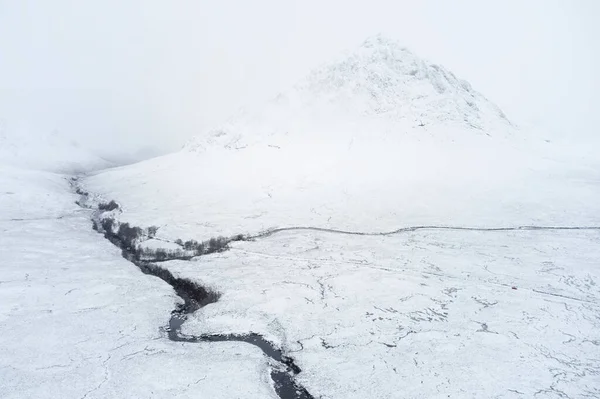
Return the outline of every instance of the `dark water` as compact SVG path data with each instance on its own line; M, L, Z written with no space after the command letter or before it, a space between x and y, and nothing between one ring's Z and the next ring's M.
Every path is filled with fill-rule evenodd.
M296 382L294 377L302 371L295 363L293 358L286 356L283 351L257 333L241 334L215 334L195 336L182 335L181 327L187 319L187 315L192 313L204 306L217 301L220 296L189 280L174 277L169 271L151 263L133 261L144 273L156 276L172 286L178 295L184 300L184 304L180 306L172 312L168 328L168 337L171 341L188 343L211 342L222 342L229 341L242 342L253 345L260 349L264 355L278 363L280 367L271 369L271 375L277 395L282 399L315 399L312 395L303 387Z
M218 293L211 291L190 280L176 277L168 270L152 262L139 260L137 256L117 235L104 232L105 238L122 250L122 256L135 265L144 273L158 277L173 287L177 294L184 302L172 312L168 327L168 337L171 341L188 343L211 342L223 342L228 341L241 342L253 345L260 349L264 355L278 363L279 367L274 367L271 371L271 375L277 395L282 399L315 399L309 392L295 381L295 376L302 371L295 363L293 358L286 356L283 351L257 333L241 334L220 334L193 336L181 335L181 328L188 315L208 304L217 302L220 296ZM77 193L83 197L87 197L87 193L77 188ZM98 213L93 220L98 220ZM97 229L98 223L93 223Z
M294 376L302 371L294 362L292 358L285 356L281 350L277 348L270 342L264 339L261 335L253 333L241 335L239 334L225 334L211 335L191 336L181 335L180 330L187 317L175 311L170 318L168 335L170 340L178 342L196 343L199 342L218 342L233 341L251 344L261 349L264 355L279 363L282 366L281 369L272 368L271 375L277 395L283 399L315 399L305 388L301 386L294 380Z
M184 303L172 312L168 328L168 337L171 341L188 343L233 341L247 343L255 346L280 366L272 369L271 375L277 395L282 399L315 399L312 395L295 381L295 376L299 374L302 370L295 364L293 359L285 355L283 351L260 335L255 333L243 334L225 334L190 336L181 334L181 328L188 315L208 304L218 302L219 294L206 289L192 281L173 276L171 272L157 265L161 261L141 261L131 249L126 246L117 235L105 234L105 237L122 250L123 257L138 266L143 273L158 277L172 286ZM383 236L420 230L442 230L500 232L506 231L565 230L600 230L599 226L529 226L495 227L429 226L411 226L387 232L364 232L348 231L315 227L289 227L270 230L254 236L233 238L232 242L243 239L254 239L266 237L283 231L308 230L333 233L366 236ZM75 192L81 196L81 200L77 202L83 208L90 208L87 204L88 193L78 187L78 178L72 178L71 183ZM93 218L97 219L100 214L96 214ZM181 260L190 260L186 257Z

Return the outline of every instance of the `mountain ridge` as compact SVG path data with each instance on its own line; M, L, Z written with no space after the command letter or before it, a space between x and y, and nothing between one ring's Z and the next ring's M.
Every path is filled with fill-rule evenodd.
M384 131L402 130L406 131L425 126L444 126L469 129L489 135L499 131L512 129L513 125L499 108L474 89L467 81L457 78L451 71L440 65L431 63L419 57L393 40L377 35L366 40L353 52L313 70L290 89L279 94L257 111L244 111L222 124L191 140L184 148L191 150L201 150L215 145L238 149L253 144L269 141L278 136L300 135L306 138L322 138L341 132L350 136L367 132Z

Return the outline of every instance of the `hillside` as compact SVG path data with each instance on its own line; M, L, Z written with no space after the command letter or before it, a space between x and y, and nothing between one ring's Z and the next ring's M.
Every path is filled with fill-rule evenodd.
M4 314L10 343L24 331L33 332L24 341L51 345L6 345L0 349L15 394L62 391L66 380L71 398L139 397L150 391L158 397L181 397L313 399L478 397L482 398L593 397L599 390L600 269L600 192L597 155L581 143L568 145L515 127L495 105L443 67L425 61L388 39L375 36L338 61L318 68L272 101L241 113L226 123L199 135L179 152L130 165L93 172L67 181L64 175L12 168L3 177L6 192L0 195L8 241L2 284L9 283ZM48 159L58 163L78 150L56 138L29 144L35 155L52 149ZM20 314L13 306L36 281L44 288ZM85 394L73 382L71 365L85 371ZM70 331L47 335L50 315ZM67 354L54 364L55 347ZM20 141L8 154L18 153L24 144ZM67 349L57 343L76 342ZM33 369L40 379L27 378Z
M424 61L396 42L380 36L376 36L367 40L353 52L336 61L316 69L290 89L258 109L245 110L226 123L192 140L186 147L191 150L207 149L212 144L220 144L228 148L240 148L252 143L283 145L290 139L305 140L332 141L342 144L357 136L366 138L371 141L393 138L410 139L436 128L465 130L474 135L493 135L503 138L511 132L511 124L499 108L473 89L469 83L458 78L445 67ZM441 141L455 139L448 132L435 138Z
M62 173L77 173L110 167L112 163L98 156L91 151L82 147L75 141L67 138L57 131L53 131L49 133L32 131L22 126L13 127L3 122L0 126L0 164L4 164L22 168L48 171Z
M446 69L424 61L391 40L375 36L342 59L316 69L292 88L268 103L240 113L226 123L195 138L181 152L101 173L87 180L91 190L122 202L125 208L124 217L138 225L161 224L161 235L186 238L254 232L278 226L309 225L355 230L388 230L407 225L434 224L486 225L493 224L579 223L590 215L580 209L597 209L597 190L588 183L587 170L578 178L564 173L569 166L544 153L543 140L535 140L513 126L496 106Z

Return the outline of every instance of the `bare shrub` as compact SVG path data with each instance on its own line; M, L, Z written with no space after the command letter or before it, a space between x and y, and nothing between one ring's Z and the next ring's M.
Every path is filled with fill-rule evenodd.
M208 247L207 252L210 253L222 251L223 249L227 248L227 244L228 244L230 240L224 237L220 236L216 238L211 238L208 242Z
M112 234L113 232L114 234L113 229L115 226L115 220L111 218L103 218L101 221L101 226L105 233L106 232Z
M158 261L163 261L167 259L168 255L167 251L164 249L156 249L154 252L154 259Z
M200 244L198 241L194 240L187 240L183 245L184 249L189 251L196 250Z
M154 238L156 235L159 228L156 226L151 226L147 228L147 234L148 238Z
M102 211L112 211L119 208L119 205L113 200L109 201L111 202L105 203L101 203L98 205L98 209Z
M131 227L128 223L124 223L119 225L119 229L118 230L117 235L126 247L130 248L134 247L136 241L141 237L143 232L141 228L137 227Z
M246 236L242 234L238 234L238 235L232 237L231 240L232 241L244 241L246 240Z

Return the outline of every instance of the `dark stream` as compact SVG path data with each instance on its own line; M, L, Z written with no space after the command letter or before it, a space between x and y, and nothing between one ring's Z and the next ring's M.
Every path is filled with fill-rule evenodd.
M135 251L123 242L118 235L100 231L96 222L93 227L103 234L105 238L122 250L122 256L135 265L145 274L156 276L172 286L176 293L184 301L172 311L167 330L169 340L177 342L193 343L206 342L220 342L231 341L248 343L257 347L269 358L279 365L271 369L271 375L277 395L282 399L315 399L309 392L295 381L295 376L302 371L295 363L293 358L286 356L283 351L257 333L239 334L210 334L195 336L181 334L181 327L187 319L188 315L209 304L217 302L220 295L205 288L190 280L176 277L168 270L150 261L140 261ZM77 203L84 208L88 194L76 186L76 179L72 181L77 193L81 195L83 200ZM102 212L97 210L93 220L97 221Z
M264 355L277 362L281 367L271 369L271 375L277 395L282 399L314 399L310 393L296 382L294 377L301 371L292 358L284 355L283 351L257 333L241 334L211 334L195 336L181 334L181 328L188 315L208 304L216 302L220 295L210 291L189 280L174 277L168 270L148 262L141 262L131 259L131 255L123 249L123 256L139 267L142 272L158 277L172 286L184 303L179 305L171 314L168 327L168 338L173 341L190 343L235 341L251 344L261 349Z
M95 229L101 233L116 246L122 250L122 256L137 266L144 273L158 277L173 287L179 297L183 300L183 304L179 304L176 309L172 311L167 330L169 339L176 342L192 343L233 341L246 343L256 346L269 358L278 364L271 371L271 375L277 395L282 399L315 399L312 395L295 381L295 376L302 371L295 363L293 359L285 355L283 351L257 333L239 334L221 334L190 336L181 333L181 328L187 319L188 315L207 305L218 301L220 295L205 288L191 280L175 277L169 270L157 265L162 262L176 259L181 260L190 260L193 256L183 256L149 260L141 260L133 245L129 244L117 233L104 231L101 226L101 218L103 211L98 208L93 218ZM283 231L302 230L309 230L342 234L369 236L383 236L420 230L437 230L482 231L491 232L495 231L572 230L600 230L600 226L530 226L496 227L429 226L413 226L386 232L357 232L315 227L292 227L273 229L254 236L232 238L226 241L224 246L219 247L214 252L227 249L228 242L266 237ZM89 194L79 187L77 178L71 178L71 184L75 192L82 198L76 203L84 208L92 209L87 203ZM114 203L113 208L118 208L118 204Z

